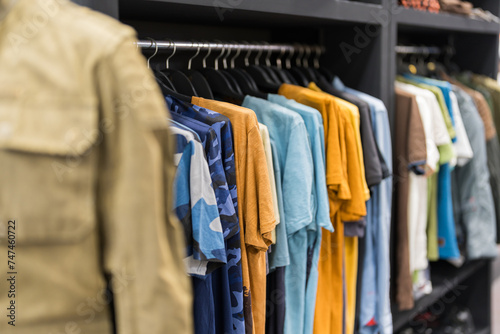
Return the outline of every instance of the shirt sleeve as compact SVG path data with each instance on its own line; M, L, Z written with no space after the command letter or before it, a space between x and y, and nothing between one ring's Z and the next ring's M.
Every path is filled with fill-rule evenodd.
M96 68L96 84L100 100L102 140L100 144L100 174L96 186L98 193L98 217L101 224L104 269L111 277L111 284L114 295L117 334L124 334L144 332L155 334L171 332L180 333L192 333L192 292L182 259L184 255L184 244L182 228L173 211L172 192L175 172L173 163L174 145L167 123L167 111L164 100L143 58L132 43L131 38L121 42Z
M418 175L422 175L426 173L424 167L427 161L426 146L426 139L422 121L415 95L411 100L408 118L407 117L408 123L406 126L408 135L407 146L406 150L407 154L406 158L408 163L407 165L409 169L416 173Z
M370 111L368 105L359 105L360 119L360 127L365 173L366 182L368 187L379 185L383 178L383 170L378 149L373 132Z
M428 104L423 96L417 95L416 97L417 103L421 118L424 129L426 140L425 144L426 148L426 164L429 170L426 170L426 174L430 175L435 172L440 158L439 152L435 142L434 128L432 123L433 119L430 113L432 112Z
M341 220L344 222L353 221L357 221L366 215L366 207L363 187L362 178L365 176L361 174L360 164L357 152L358 148L357 147L352 124L346 120L344 126L345 130L346 156L348 179L351 196L350 200L344 203L342 210Z
M257 123L247 133L246 167L245 180L245 191L246 201L241 204L247 218L245 224L245 243L261 250L266 250L272 242L272 236L271 234L275 227L275 221L272 198L265 154L262 141Z
M457 139L454 145L457 156L457 163L459 166L463 166L473 158L473 153L469 139L465 128L463 122L457 98L454 92L450 92L450 97L452 105L452 111L454 116L455 122L455 126L457 137Z
M267 126L263 124L259 123L260 134L262 139L266 160L269 178L270 182L270 186L273 202L273 208L277 226L280 222L280 216L279 212L277 194L275 177L271 146L270 142L270 138ZM272 232L272 243L276 245L276 228Z
M329 100L326 104L326 108L328 115L328 130L325 129L326 172L326 179L328 188L330 193L330 197L338 202L344 200L349 200L351 197L351 193L347 176L346 150L345 135L345 129L343 124L340 120L340 112L337 110L333 101ZM330 214L333 215L336 211L337 207L335 207Z
M208 163L204 156L202 144L193 140L189 146L190 150L183 155L183 159L189 160L189 171L183 174L189 187L188 189L176 189L176 191L183 191L189 193L191 210L189 216L192 229L192 252L185 261L187 268L189 274L206 275L222 265L226 263L226 258L223 230L217 206L217 202L209 169Z

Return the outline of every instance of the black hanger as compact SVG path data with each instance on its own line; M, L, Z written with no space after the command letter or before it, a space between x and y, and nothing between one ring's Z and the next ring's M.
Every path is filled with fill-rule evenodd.
M286 59L285 60L285 69L283 69L284 73L288 76L291 81L300 86L307 87L309 81L299 72L294 71L291 64L291 60L293 56L295 53L295 48L291 48L293 49L290 49L290 53Z
M177 92L171 89L165 85L162 81L157 78L156 79L158 84L164 96L168 96L169 95L175 97L180 100L190 103L191 101L191 96L184 95Z
M283 56L286 50L284 47L282 47L279 55L277 56L276 61L276 66L271 66L269 67L271 71L273 71L276 75L278 79L278 83L284 84L282 83L291 84L296 84L296 82L290 78L291 77L287 75L286 71L283 70L281 57Z
M189 80L194 88L198 96L207 99L214 99L212 91L208 82L204 76L200 72L192 70L191 66L192 64L192 60L197 57L200 52L201 48L200 44L198 43L197 51L194 56L189 59L188 64L187 70L183 70L183 72Z
M305 48L301 45L298 45L299 52L300 52L296 59L296 66L291 69L292 75L293 73L296 78L298 77L302 84L306 83L305 86L308 86L309 83L315 81L315 79L311 73L307 68L307 64L305 60L302 63L302 54L303 56L305 52Z
M261 91L273 93L277 93L279 89L280 85L272 81L267 72L262 68L258 64L258 58L262 52L262 50L260 50L255 60L256 64L254 65L248 65L244 69L254 80Z
M272 67L270 59L272 50L269 47L265 61L265 65L259 65L263 70L267 72L268 75L272 82L276 84L280 84L280 86L283 82L280 78L271 67ZM261 42L264 46L270 44L267 42Z
M171 95L179 99L184 101L189 102L191 101L191 97L181 94L178 93L173 89L164 84L159 78L155 76L157 82L162 92L165 96L167 95ZM148 68L152 68L150 66L150 61L158 52L158 46L156 42L156 41L151 39L153 43L154 42L155 46L155 50L154 54L147 59L147 64Z
M189 77L199 96L208 99L214 99L214 96L211 88L209 83L205 77L199 72L195 71L193 71Z
M204 68L200 71L207 80L213 92L216 99L222 100L242 105L241 104L244 98L243 94L236 91L232 88L231 84L227 78L218 70L218 60L223 54L222 52L215 60L215 68ZM204 60L207 58L205 56ZM224 47L223 50L224 53Z
M245 76L246 72L238 70L239 69L231 69L227 70L229 71L238 83L241 89L242 93L253 96L265 99L267 99L267 94L264 93L260 91L252 85L249 82L248 78Z
M313 62L314 69L313 70L317 78L322 77L328 82L332 83L333 82L335 78L335 74L327 68L325 67L320 66L320 62L319 59L323 52L323 48L319 45L315 45L314 47L314 51L315 55Z
M231 72L235 78L236 79L237 79L240 84L240 86L242 85L254 92L259 92L259 89L256 82L255 81L244 69L235 67L234 61L235 59L239 54L239 52L232 58L231 63ZM249 58L251 52L250 48L244 59L244 63L246 67L250 65ZM237 76L235 73L236 71L238 74ZM244 83L242 82L244 79ZM241 53L241 50L237 50L240 51Z
M316 74L316 73L313 69L309 64L309 57L311 53L311 47L307 45L305 45L306 54L304 59L303 60L303 66L308 74L308 76L311 80L313 82L318 82L319 78Z
M230 68L226 70L238 83L240 87L243 94L257 97L267 99L267 94L263 93L258 89L257 85L253 79L248 73L241 69L235 67L235 60L241 52L241 49L238 49L236 53L232 58L230 62ZM249 61L245 57L245 62Z
M177 47L173 41L169 40L170 46L174 47L173 48L173 52L167 57L165 64L165 69L159 71L164 74L170 80L173 85L173 88L178 92L183 94L187 96L198 96L196 90L187 76L183 73L181 71L170 69L169 60L175 55L176 51L176 47Z
M180 71L174 71L171 75L172 82L177 91L186 95L193 96L199 96L195 88L190 80L185 74Z
M227 60L231 52L231 47L224 43L223 48L223 54L226 53L222 60L222 69L219 70L226 78L230 84L233 90L238 93L243 95L243 93L237 80L233 77L232 73L228 72L227 69L228 69ZM215 41L218 42L223 43L220 41ZM227 53L224 51L227 50Z
M243 94L238 82L235 79L232 75L225 70L220 70L220 72L228 81L232 89L236 92L240 94Z
M294 78L300 86L307 87L310 81L309 80L298 68L294 67L293 67L287 71L294 77Z
M164 73L157 69L152 69L154 74L156 78L157 79L162 82L165 86L175 91L174 85L168 76Z
M322 50L320 46L315 44L314 49L315 55L313 59L313 66L311 69L314 73L316 77L316 79L323 82L328 83L332 86L334 78L331 78L331 80L320 72L320 63L319 59L321 55Z

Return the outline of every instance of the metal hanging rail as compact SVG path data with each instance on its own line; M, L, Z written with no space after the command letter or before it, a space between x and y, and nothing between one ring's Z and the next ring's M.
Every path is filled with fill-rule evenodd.
M308 45L298 44L294 45L286 44L251 43L202 42L180 41L169 41L148 39L146 40L140 40L136 42L136 45L142 49L148 49L155 50L158 46L158 51L173 50L174 46L177 51L186 51L207 50L218 51L231 49L232 50L251 51L290 52L301 51L308 48L315 53L319 52L324 53L324 47L316 45Z
M396 45L396 53L399 54L415 54L434 55L439 55L443 53L444 49L438 47L416 46L402 46L398 45L397 47Z

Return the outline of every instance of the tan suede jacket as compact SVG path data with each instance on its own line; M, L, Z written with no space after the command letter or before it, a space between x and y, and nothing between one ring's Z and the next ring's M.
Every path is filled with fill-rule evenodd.
M136 32L112 19L64 0L0 0L0 333L7 334L112 333L111 306L114 303L117 334L192 333L191 307L192 299L190 284L183 265L184 243L180 222L172 215L173 141L168 130L166 105L143 58L133 44ZM105 290L108 284L112 287L113 296Z

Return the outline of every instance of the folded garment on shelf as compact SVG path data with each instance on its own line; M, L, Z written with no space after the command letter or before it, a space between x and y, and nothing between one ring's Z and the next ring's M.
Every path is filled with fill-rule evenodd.
M489 11L484 10L480 8L473 8L469 16L470 17L474 19L485 20L483 21L500 23L500 18L496 16Z
M418 10L427 11L436 13L440 11L440 5L438 0L401 0L399 1L401 5L407 8L412 8Z
M472 3L466 1L456 0L439 0L441 11L453 13L457 14L468 15L472 12L473 7Z

